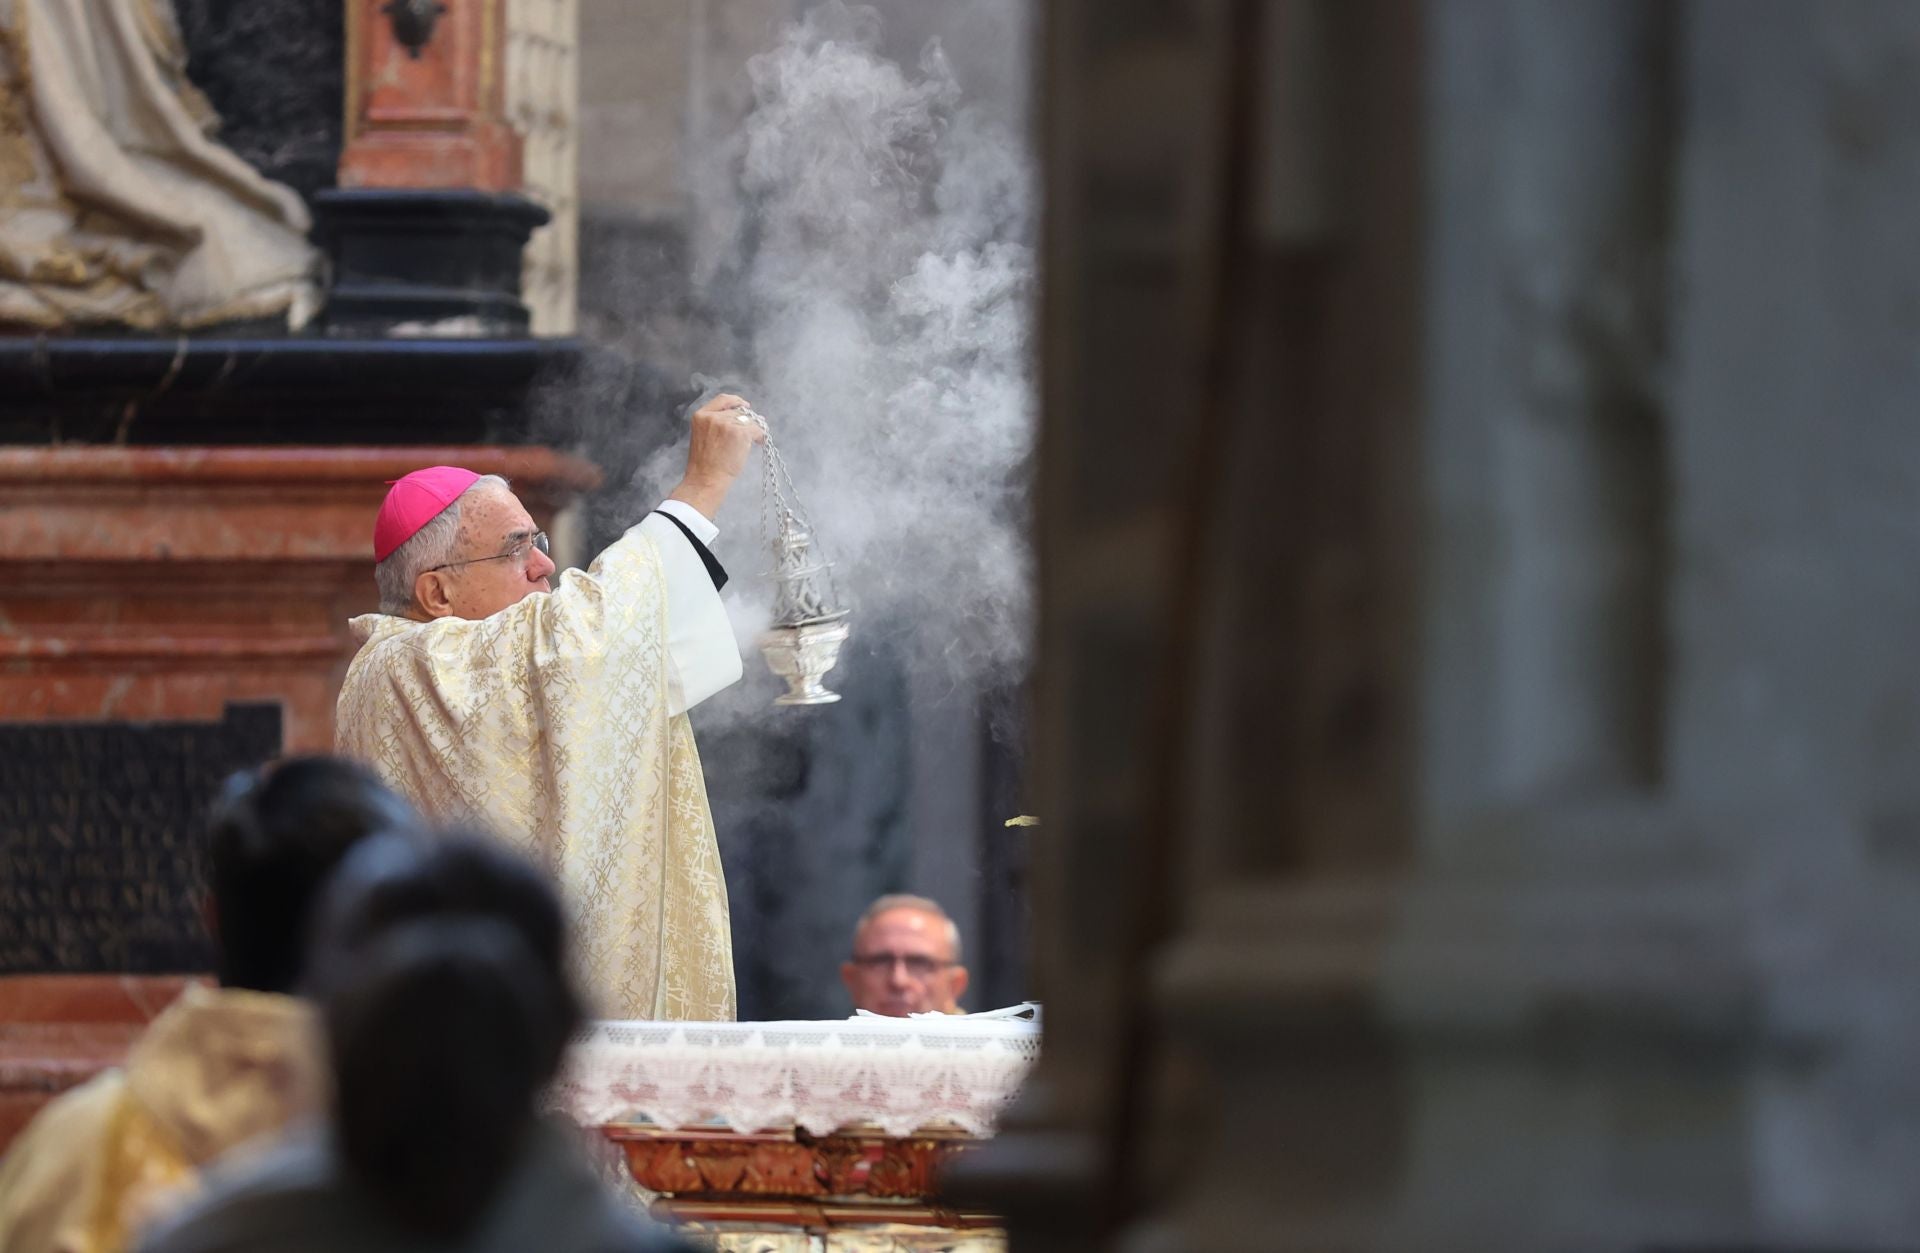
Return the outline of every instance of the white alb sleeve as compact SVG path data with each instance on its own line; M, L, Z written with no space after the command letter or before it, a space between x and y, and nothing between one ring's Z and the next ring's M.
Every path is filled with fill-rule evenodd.
M652 513L638 526L654 543L660 555L666 599L669 700L669 715L679 715L742 678L743 667L734 632L717 589L702 559L685 534L668 519ZM686 502L668 499L659 508L674 515L701 543L711 545L719 528Z

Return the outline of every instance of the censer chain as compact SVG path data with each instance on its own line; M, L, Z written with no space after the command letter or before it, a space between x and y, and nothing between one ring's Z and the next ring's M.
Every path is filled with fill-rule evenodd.
M783 519L791 519L795 525L806 526L808 522L797 506L797 490L790 499L788 491L782 488L783 479L787 489L793 489L794 484L784 458L772 437L765 418L750 408L743 411L743 416L757 425L763 433L763 474L762 511L763 531L769 539L777 544L784 530Z

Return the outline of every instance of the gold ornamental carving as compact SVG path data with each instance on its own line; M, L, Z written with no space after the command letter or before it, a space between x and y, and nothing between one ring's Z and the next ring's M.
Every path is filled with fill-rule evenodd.
M647 1190L671 1196L686 1195L804 1198L840 1197L903 1200L927 1198L934 1194L937 1170L972 1147L972 1141L954 1137L889 1137L842 1135L814 1138L795 1133L774 1133L763 1136L674 1136L615 1128L608 1133L623 1150L633 1179Z

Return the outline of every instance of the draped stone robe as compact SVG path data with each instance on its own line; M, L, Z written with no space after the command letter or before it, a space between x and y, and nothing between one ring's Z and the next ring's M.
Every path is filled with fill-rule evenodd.
M697 511L669 500L666 505L687 529L655 513L612 545L584 572L566 571L550 593L537 593L484 620L446 618L424 623L386 615L365 615L351 624L367 641L352 661L337 707L336 738L341 753L361 759L437 821L472 820L545 863L556 876L565 896L579 975L597 1013L611 1017L726 1021L736 1014L727 893L699 759L685 710L741 676L739 652L702 547L716 531Z
M0 0L0 326L51 331L104 322L145 330L201 327L229 320L285 315L290 325L302 325L317 306L316 251L308 242L309 216L297 192L264 178L213 138L214 112L185 75L186 58L171 0Z

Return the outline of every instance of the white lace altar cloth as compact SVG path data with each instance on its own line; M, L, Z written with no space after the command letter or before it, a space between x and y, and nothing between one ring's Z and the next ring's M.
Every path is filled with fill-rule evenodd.
M1039 1054L1040 1027L1032 1022L1009 1019L863 1017L836 1021L705 1023L610 1021L591 1024L577 1040L553 1093L553 1104L583 1126L642 1121L673 1129L724 1126L741 1133L794 1126L821 1136L854 1125L876 1125L893 1137L932 1127L956 1127L975 1135L987 1135Z

